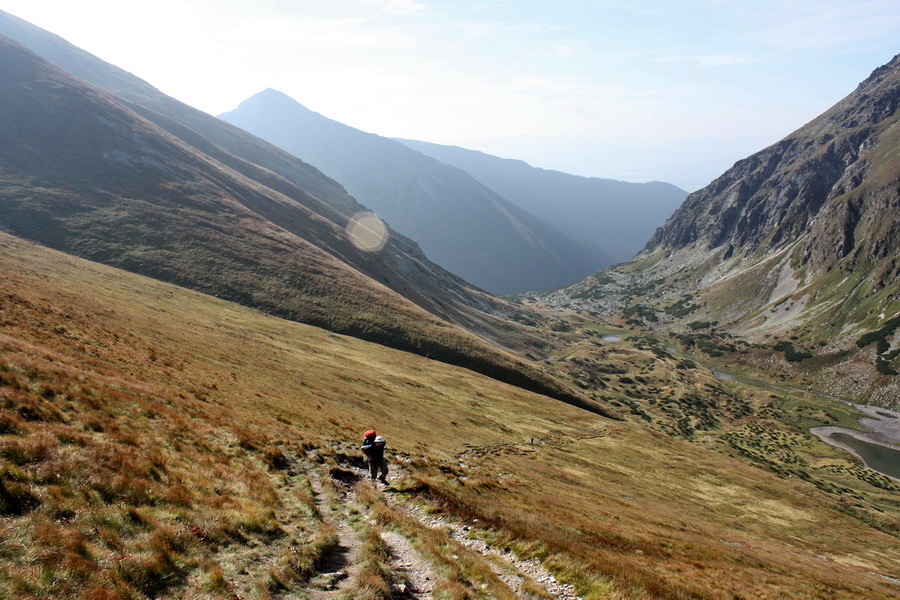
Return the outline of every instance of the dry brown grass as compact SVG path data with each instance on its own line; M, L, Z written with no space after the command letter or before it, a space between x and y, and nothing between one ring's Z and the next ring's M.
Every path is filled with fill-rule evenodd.
M381 536L380 527L370 523L363 530L363 542L360 548L356 575L348 591L350 597L360 600L388 600L392 599L393 569L389 548Z
M544 559L560 578L575 583L585 598L883 598L898 593L893 584L868 573L894 575L900 556L896 540L837 510L816 488L802 481L788 483L741 462L629 423L617 423L462 369L278 319L183 290L88 263L0 236L0 268L7 284L0 293L0 493L0 597L110 598L269 597L274 587L294 587L330 541L298 463L310 447L341 466L358 460L359 432L373 426L388 438L391 463L407 462L415 477L408 490L463 518L477 518L506 543ZM478 597L473 590L493 577L454 563L447 566L442 598ZM455 551L437 532L420 532L425 555L452 557ZM381 517L411 530L417 526L398 515Z
M379 496L363 489L358 495L361 501L368 503L378 522L387 527L395 528L408 538L412 544L435 568L442 579L436 582L433 593L435 598L445 600L472 600L481 598L504 599L514 600L515 596L500 580L484 557L474 553L455 540L443 529L426 527L416 518L385 503Z

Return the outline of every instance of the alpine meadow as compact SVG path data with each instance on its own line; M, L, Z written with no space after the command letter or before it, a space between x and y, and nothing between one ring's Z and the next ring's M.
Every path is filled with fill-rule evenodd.
M900 265L900 56L879 67L848 96L782 140L740 161L705 188L689 194L662 182L638 184L577 177L450 146L373 136L320 116L271 89L219 120L44 30L0 10L0 532L0 599L515 600L872 600L900 597ZM386 439L387 483L371 478L360 441L370 428ZM351 227L361 222L376 241L361 245Z

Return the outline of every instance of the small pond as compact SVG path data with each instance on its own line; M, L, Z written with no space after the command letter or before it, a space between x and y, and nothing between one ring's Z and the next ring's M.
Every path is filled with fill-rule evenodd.
M827 435L835 442L852 448L870 469L900 480L900 450L890 448L886 446L865 441L847 433L833 432Z

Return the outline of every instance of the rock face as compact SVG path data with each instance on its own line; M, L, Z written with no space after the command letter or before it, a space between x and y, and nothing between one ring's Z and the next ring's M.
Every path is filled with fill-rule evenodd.
M900 99L900 56L875 71L855 92L821 116L778 143L738 163L709 186L689 196L682 207L652 236L647 249L678 250L692 245L711 251L722 248L721 261L739 252L749 257L800 241L798 265L807 267L809 274L822 274L836 267L848 270L871 268L882 286L898 275L898 264L889 257L897 253L900 216L897 110Z
M650 315L655 327L687 332L691 323L715 322L722 330L762 342L791 338L815 353L820 364L851 364L845 357L863 353L871 371L869 394L898 387L890 375L900 363L900 343L895 335L874 353L862 342L888 326L900 311L900 55L873 72L856 90L834 107L779 142L739 162L705 188L692 194L651 239L632 263L599 273L564 289L539 296L557 305L600 312Z

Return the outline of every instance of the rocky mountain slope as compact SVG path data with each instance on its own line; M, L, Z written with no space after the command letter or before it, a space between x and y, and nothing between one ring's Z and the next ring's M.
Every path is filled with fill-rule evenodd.
M900 56L874 72L855 92L818 118L771 147L741 161L706 188L693 195L651 239L647 250L663 249L674 252L690 247L714 251L721 249L723 261L738 253L748 257L769 253L799 241L797 266L813 277L837 268L847 272L862 267L874 267L873 290L879 290L898 278L900 266L892 259L898 248L900 213L898 206L898 106L900 102Z
M428 261L414 243L393 232L380 252L365 252L356 247L346 229L351 214L365 210L332 181L290 155L220 121L156 95L155 107L179 109L187 117L177 122L178 111L163 114L143 104L139 109L169 127L174 135L101 90L69 74L5 37L0 44L4 68L0 73L0 131L4 140L0 153L0 225L5 230L67 252L190 287L282 316L459 364L575 402L583 401L547 376L450 321L512 345L529 343L529 334L507 317L527 319L522 310L485 294ZM293 180L309 181L319 197ZM269 169L279 164L284 176Z
M683 190L665 182L633 183L608 179L584 177L532 167L523 161L502 158L467 149L412 140L400 139L402 143L440 161L464 170L480 182L532 213L564 230L601 245L618 262L628 261L643 248L652 234L678 207L688 194Z
M842 102L779 142L743 160L704 189L690 195L678 211L654 235L634 263L593 276L561 292L543 297L559 305L611 312L626 310L636 323L669 323L677 331L685 331L685 325L714 322L723 330L759 342L791 339L836 381L858 381L858 385L844 392L858 394L895 389L897 364L896 319L900 311L900 123L900 56L879 68Z
M494 293L509 293L551 288L572 282L615 262L598 244L582 241L526 211L465 173L389 139L349 127L308 109L281 92L268 89L244 101L233 111L218 116L223 119L288 151L341 183L350 193L400 232L417 241L430 259L484 289Z

